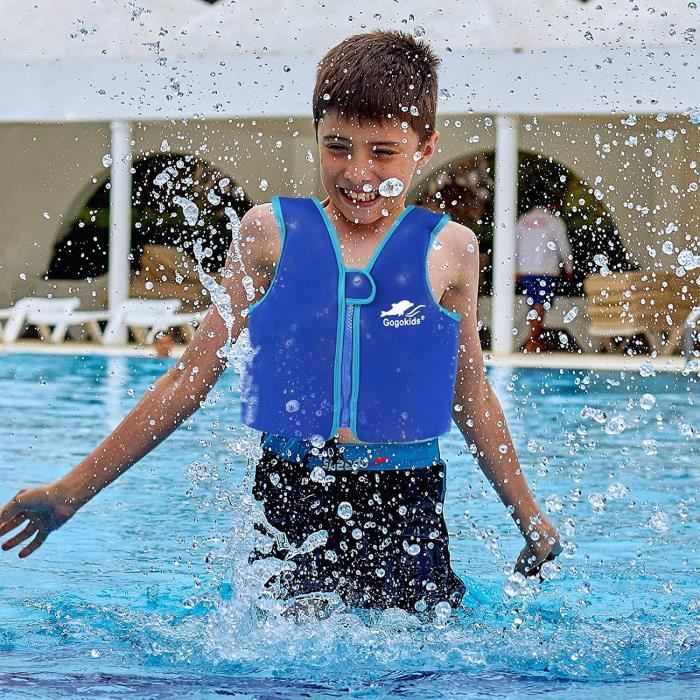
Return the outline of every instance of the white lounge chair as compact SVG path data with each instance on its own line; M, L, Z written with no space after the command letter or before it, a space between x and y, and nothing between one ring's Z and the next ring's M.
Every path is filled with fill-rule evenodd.
M129 299L120 303L119 308L112 311L106 328L102 337L102 342L109 342L119 330L125 327L129 328L139 344L151 344L158 333L178 324L176 318L176 313L182 303L177 299L157 300ZM83 312L87 314L92 312Z
M53 342L61 342L65 336L69 321L69 314L80 305L80 300L76 298L42 298L26 297L17 301L11 309L3 309L0 318L4 316L7 320L2 331L2 338L4 342L9 343L15 342L27 324L36 325L39 329L42 339L47 339Z
M5 322L0 324L0 341L8 342L7 338L12 338L11 342L15 340L24 324L25 314L25 309L24 305L25 299L20 299L11 307L0 309L0 322Z

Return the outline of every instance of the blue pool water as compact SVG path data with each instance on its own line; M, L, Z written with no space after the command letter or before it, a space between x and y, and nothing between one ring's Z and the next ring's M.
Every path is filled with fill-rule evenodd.
M560 697L691 697L700 691L700 616L698 486L700 482L700 398L697 375L513 369L492 369L489 376L504 406L518 451L538 500L547 507L567 543L560 567L544 584L522 587L508 578L522 539L455 431L440 442L449 469L446 511L455 568L469 589L462 608L445 624L418 620L407 614L339 611L324 620L291 620L260 595L263 572L251 569L244 557L252 535L245 451L251 440L239 424L235 374L225 374L204 408L155 451L94 500L28 560L0 551L0 694L12 697L363 697ZM76 463L104 437L171 361L134 358L21 355L0 355L0 502L6 502L20 487L52 481Z

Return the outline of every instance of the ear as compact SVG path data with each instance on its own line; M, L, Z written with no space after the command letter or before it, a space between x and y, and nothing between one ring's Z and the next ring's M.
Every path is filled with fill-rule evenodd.
M440 134L438 131L434 131L429 138L425 140L420 148L422 156L418 162L417 160L417 168L423 168L429 161L435 152L438 144Z

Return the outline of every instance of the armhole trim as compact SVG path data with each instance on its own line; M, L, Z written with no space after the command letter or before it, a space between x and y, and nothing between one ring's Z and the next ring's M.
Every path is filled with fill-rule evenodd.
M425 258L425 281L428 291L436 306L441 312L453 320L460 321L462 317L459 313L451 311L440 305L439 301L435 298L430 281L428 270L428 261L434 240L438 234L451 219L449 215L445 214L441 218L431 232L429 240L428 249Z
M275 196L271 200L274 216L277 224L278 232L280 239L280 250L278 259L273 277L266 291L258 301L248 307L248 315L258 308L260 304L268 298L277 280L279 275L284 248L285 243L287 238L286 233L286 228L284 218L281 207L279 197Z

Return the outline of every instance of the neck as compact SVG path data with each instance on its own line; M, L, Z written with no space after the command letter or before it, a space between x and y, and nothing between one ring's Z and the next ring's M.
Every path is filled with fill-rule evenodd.
M386 234L396 220L405 209L405 198L393 206L389 211L389 216L382 216L374 222L365 223L349 220L330 200L326 206L326 212L338 231L342 231L353 237L364 239L380 237Z

